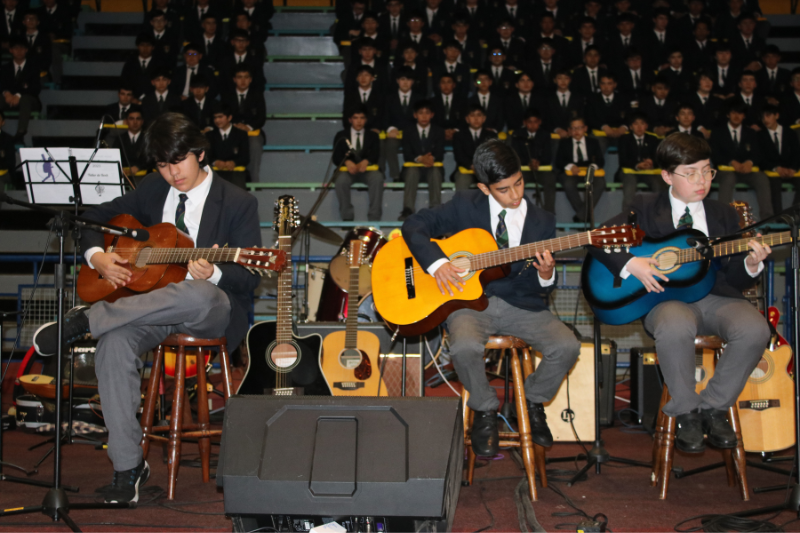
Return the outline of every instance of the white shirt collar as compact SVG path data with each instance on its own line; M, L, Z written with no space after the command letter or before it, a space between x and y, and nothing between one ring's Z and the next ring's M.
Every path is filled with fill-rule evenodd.
M371 87L367 89L363 89L359 87L359 93L363 101L364 96L365 94L367 99L368 99L371 93L372 87Z
M615 93L611 93L613 94L607 96L601 93L599 93L604 102L607 100L608 100L612 102L614 101ZM624 106L624 101L623 104Z
M141 131L135 134L134 134L129 131L130 132L128 132L131 143L135 143L138 139L142 132Z
M470 127L469 129L471 137L475 138L477 136L479 139L480 137L482 132L482 128L475 130Z
M206 97L203 98L203 99L199 101L195 98L194 99L195 102L202 110L205 103Z
M156 98L157 99L163 96L166 101L169 91L169 88L162 93L158 93L158 91L155 91L154 94Z
M430 132L431 126L430 124L424 128L417 124L417 129L420 136L421 137L423 132L425 132L425 136L428 137L430 136Z
M229 135L232 130L233 125L231 123L226 130L219 130L221 135Z
M674 227L678 227L680 218L684 215L687 207L689 208L689 212L693 220L693 228L701 231L707 235L707 226L704 209L702 201L694 202L687 204L673 196L673 188L670 186L668 195L671 204Z
M162 32L154 32L154 36L158 38L160 38L164 35L165 31L165 30L160 31Z
M17 64L17 63L12 61L12 63L14 66L14 72L15 72L20 69L22 69L24 70L27 60L26 58L21 64Z
M179 202L179 194L187 194L187 201L196 204L200 202L204 202L210 190L213 177L211 167L207 166L203 170L207 172L206 178L198 185L189 191L184 193L175 188L171 188L170 191L176 206Z
M692 133L692 129L690 128L684 128L683 126L679 125L678 124L679 130L679 131L685 133L690 134Z
M235 63L240 63L238 62L246 60L248 52L246 50L243 54L239 55L235 52L234 53L235 59Z
M735 130L737 133L739 141L740 139L741 141L741 135L742 127L741 123L738 127L734 128L728 121L727 125L729 132L733 133Z
M565 96L568 102L569 100L571 95L571 91L568 90L564 92L561 92L557 90L556 93L558 99L560 104L560 102Z
M770 137L774 142L774 134L777 133L778 135L779 140L782 140L782 135L783 129L782 125L778 124L775 130L770 130L768 129Z
M249 91L249 88L245 90L242 92L241 93L237 87L236 91L237 95L237 100L240 95L246 96L244 97L246 98Z
M527 212L527 201L523 198L519 207L511 209L502 207L494 198L493 196L489 195L490 219L490 226L494 235L499 221L499 215L503 210L507 211L504 217L509 239L508 245L511 247L519 246L521 241L521 237Z
M637 136L634 132L633 136L636 140L638 144L638 141L642 141L646 138L645 137L644 135L640 137L641 136Z
M400 97L400 102L402 103L404 97L408 97L409 105L411 99L412 91L406 92L408 93L403 93L403 91L398 89L399 99Z

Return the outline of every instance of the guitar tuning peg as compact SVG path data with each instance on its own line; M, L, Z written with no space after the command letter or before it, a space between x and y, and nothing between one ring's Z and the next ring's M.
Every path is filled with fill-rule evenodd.
M611 252L611 250L608 246L604 246L603 249L604 252L608 254L612 253Z

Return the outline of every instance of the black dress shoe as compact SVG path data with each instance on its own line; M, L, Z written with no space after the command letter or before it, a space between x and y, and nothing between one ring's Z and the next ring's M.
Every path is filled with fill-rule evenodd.
M737 440L736 435L728 420L728 414L727 410L715 409L701 409L702 425L703 431L707 434L708 442L712 445L719 448L728 449L735 448L737 444Z
M63 315L63 338L65 346L68 346L90 334L89 324L89 320L84 312L90 308L87 306L76 306ZM58 331L56 322L51 322L42 325L34 334L33 339L33 344L36 351L43 356L51 356L56 354L58 346Z
M705 450L705 446L703 426L703 419L698 409L690 412L676 416L676 426L675 443L678 450L687 453L699 453Z
M553 436L547 424L545 411L542 403L533 403L526 400L531 429L531 437L534 443L544 447L549 447L553 445Z
M499 453L499 431L497 425L497 415L496 411L475 411L474 414L471 436L472 447L475 454L480 456L491 457Z

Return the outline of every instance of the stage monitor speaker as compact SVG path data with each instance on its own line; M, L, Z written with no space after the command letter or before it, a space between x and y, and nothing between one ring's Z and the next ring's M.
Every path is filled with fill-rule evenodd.
M663 382L659 374L660 370L655 355L655 350L652 346L648 348L632 348L630 354L630 371L631 375L630 384L630 392L631 408L638 413L638 420L633 421L642 425L646 431L653 433L658 412L663 386Z
M216 481L224 490L225 513L235 518L234 525L246 530L260 528L305 531L316 525L335 520L349 530L370 531L363 528L368 519L373 531L450 531L460 490L464 455L462 403L459 398L411 398L235 396L229 400L226 408Z

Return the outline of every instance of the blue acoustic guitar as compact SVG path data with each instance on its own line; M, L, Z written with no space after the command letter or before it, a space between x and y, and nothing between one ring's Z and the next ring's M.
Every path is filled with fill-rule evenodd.
M771 246L792 242L790 231L763 236L721 242L710 247L707 259L695 246L696 242L705 242L706 236L698 230L689 229L680 231L661 239L644 238L642 246L631 248L630 253L637 257L652 257L658 260L658 266L651 267L667 276L670 281L662 284L664 292L647 292L642 283L632 275L624 279L617 278L599 261L588 254L582 268L582 284L585 297L598 320L609 325L626 324L642 317L658 304L668 300L677 300L689 303L700 300L710 292L715 283L716 267L710 258L717 258L749 251L748 242L752 240Z

